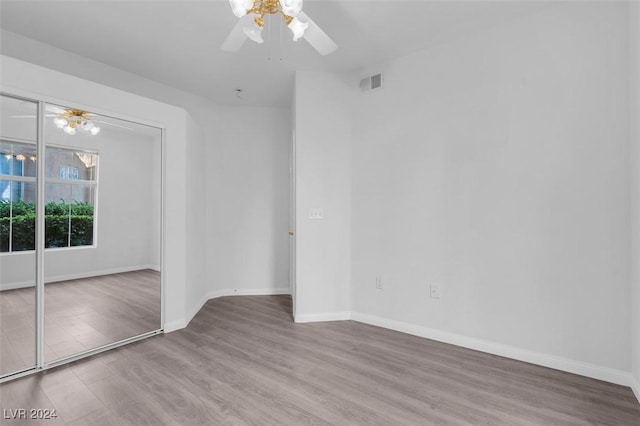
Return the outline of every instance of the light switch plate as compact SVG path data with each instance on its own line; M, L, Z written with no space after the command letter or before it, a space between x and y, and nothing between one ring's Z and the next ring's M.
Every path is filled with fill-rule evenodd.
M324 219L323 210L322 208L311 208L309 211L309 219Z
M441 285L437 283L432 283L430 286L430 297L436 299L440 299L441 297Z

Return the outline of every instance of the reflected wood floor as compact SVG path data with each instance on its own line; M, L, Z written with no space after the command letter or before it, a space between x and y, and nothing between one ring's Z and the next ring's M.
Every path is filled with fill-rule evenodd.
M161 306L160 273L149 269L45 284L45 361L48 362L130 337L161 328L160 310ZM4 374L33 366L35 361L35 287L0 292L0 372Z
M35 421L31 424L114 425L305 425L370 425L640 425L640 406L630 389L587 378L350 321L304 324L293 324L289 296L236 296L216 299L208 302L186 329L150 338L78 362L0 386L2 408L55 408L60 417L51 421ZM7 425L28 424L28 421L2 420Z

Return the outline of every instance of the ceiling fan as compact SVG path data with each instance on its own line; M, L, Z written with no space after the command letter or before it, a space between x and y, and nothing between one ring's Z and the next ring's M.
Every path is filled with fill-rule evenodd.
M303 0L229 0L233 13L239 20L223 43L221 49L229 52L238 51L242 46L247 38L257 43L264 43L261 33L265 25L264 16L269 15L281 14L288 28L292 31L294 41L303 38L322 55L326 56L337 49L336 43L312 20L302 11Z
M53 122L56 127L71 135L75 134L77 129L83 130L87 133L96 136L100 131L100 127L96 126L99 123L129 130L134 130L128 127L95 118L94 114L84 111L70 108L65 109L50 105L48 105L46 117L53 118ZM35 118L35 115L14 115L9 118Z

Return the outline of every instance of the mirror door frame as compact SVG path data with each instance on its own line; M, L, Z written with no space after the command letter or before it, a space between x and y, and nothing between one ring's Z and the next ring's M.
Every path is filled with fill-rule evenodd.
M36 304L35 320L36 328L35 355L35 365L12 372L0 374L0 383L2 383L62 365L143 339L163 333L165 326L165 287L166 275L164 271L165 260L166 210L165 182L166 160L166 130L164 126L133 117L128 117L106 111L90 106L78 105L76 102L51 98L44 96L25 93L20 90L0 90L0 96L7 97L37 104L37 136L36 141L37 157L43 160L37 162L36 185L36 235L35 242L36 268L35 273L36 281L35 290ZM45 289L44 274L45 234L45 178L45 154L46 144L44 138L45 108L47 104L62 105L72 105L76 108L88 111L106 117L122 120L155 128L160 130L160 234L160 269L161 273L160 290L160 323L157 329L84 351L49 362L44 361L44 331L45 320L44 315Z

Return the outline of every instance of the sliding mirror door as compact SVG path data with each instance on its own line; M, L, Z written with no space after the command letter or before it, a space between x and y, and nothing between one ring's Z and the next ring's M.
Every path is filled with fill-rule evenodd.
M38 103L2 95L0 99L0 376L35 367L36 361L36 265L35 247L36 179L37 116Z
M45 320L44 347L45 362L52 362L160 329L161 319L161 129L116 119L62 106L47 104L44 132L45 146L45 198L44 316Z
M0 98L0 380L14 377L135 339L155 334L162 328L161 250L162 242L162 131L158 128L75 109L2 94Z

